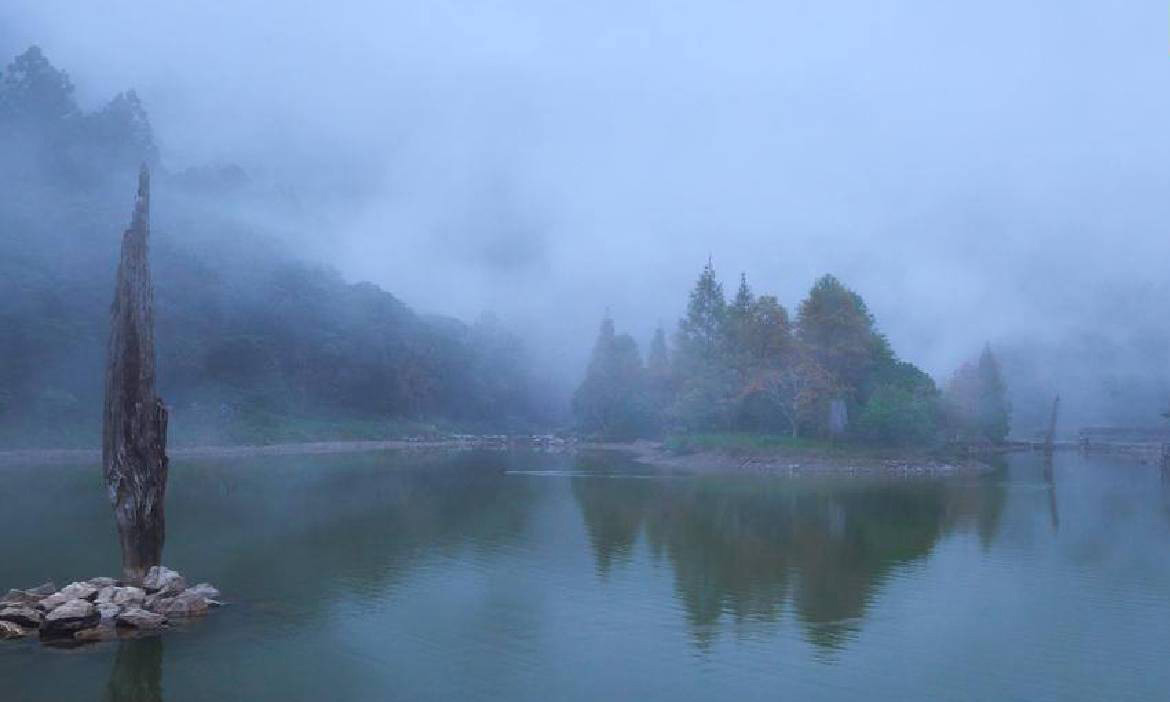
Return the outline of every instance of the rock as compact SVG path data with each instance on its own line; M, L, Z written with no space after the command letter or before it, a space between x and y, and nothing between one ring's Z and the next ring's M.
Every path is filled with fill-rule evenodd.
M42 622L43 618L42 613L32 607L24 605L10 605L0 609L0 620L12 622L26 628L39 628Z
M50 595L42 600L38 605L46 611L51 611L63 604L72 600L78 599L83 600L91 600L96 596L98 589L88 583L82 582L75 582L68 585L60 591Z
M97 604L97 607L102 625L112 625L118 615L125 609L120 605L109 603Z
M164 566L152 566L143 580L143 588L149 593L159 593L163 595L175 595L187 589L186 581L179 573Z
M75 631L92 628L98 625L100 621L100 614L93 604L81 599L73 599L55 608L45 616L40 629L41 638L63 637L72 635Z
M146 600L146 592L141 588L130 586L116 588L113 596L112 603L125 606L126 605L135 604L140 605Z
M158 629L166 625L167 621L166 617L160 614L136 607L131 607L120 613L116 619L117 625L143 630L153 630Z
M209 583L201 583L187 589L188 592L193 592L197 594L202 595L205 599L210 601L217 600L221 597L221 592Z
M35 588L25 591L31 595L38 596L43 598L56 592L57 590L56 585L51 581L47 581L47 582Z
M20 638L26 636L28 632L19 625L9 621L0 620L0 639L11 639Z
M86 582L99 590L108 587L116 586L118 583L114 578L106 577L95 577Z
M205 615L209 607L207 601L201 594L187 591L170 598L157 598L152 602L148 602L148 607L154 612L170 618L181 618Z
M142 604L146 597L145 591L140 588L129 586L126 587L114 586L103 588L99 590L94 600L95 604L115 604L117 605Z
M34 606L44 597L24 590L10 589L0 600L0 606L13 605L19 605Z

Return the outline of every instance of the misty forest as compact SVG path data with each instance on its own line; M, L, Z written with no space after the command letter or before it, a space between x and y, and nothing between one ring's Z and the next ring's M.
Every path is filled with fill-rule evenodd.
M0 13L0 521L0 698L18 700L725 699L1036 700L1165 699L1170 681L1161 657L1170 638L1170 282L1165 241L1170 64L1148 8L963 6L651 3L593 8L504 3L290 5L72 7L20 1Z

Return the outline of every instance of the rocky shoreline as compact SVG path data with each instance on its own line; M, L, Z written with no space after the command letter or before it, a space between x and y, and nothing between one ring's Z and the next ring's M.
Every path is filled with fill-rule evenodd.
M222 606L219 590L206 582L189 587L183 575L163 566L153 566L139 587L106 577L74 582L58 590L52 581L31 589L12 589L0 599L0 639L21 639L36 633L43 643L56 645L113 639L158 632L169 627L173 621L203 616L213 607Z
M894 477L942 477L983 474L992 471L992 466L973 458L957 458L953 460L943 460L926 456L910 456L895 458L871 457L859 455L831 455L808 451L789 451L750 453L736 453L713 450L705 450L679 454L666 451L661 444L639 442L625 447L637 461L657 468L697 473L748 473L789 476L810 475Z

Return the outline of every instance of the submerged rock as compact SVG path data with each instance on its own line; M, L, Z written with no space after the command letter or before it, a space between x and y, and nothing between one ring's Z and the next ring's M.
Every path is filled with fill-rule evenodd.
M187 592L192 592L202 596L211 603L218 600L221 596L221 592L209 583L201 583L187 589Z
M108 627L96 627L94 628L82 629L74 632L71 637L75 640L85 642L107 640L117 638L117 633L115 629Z
M35 607L44 596L23 590L12 589L0 599L0 606L17 605L33 606Z
M44 597L52 594L57 591L57 587L53 581L48 581L39 586L25 591L29 594L40 597Z
M80 599L73 599L55 608L44 617L40 631L42 638L70 636L76 631L96 627L100 622L100 615L93 603Z
M9 621L0 620L0 639L10 639L21 638L27 635L28 632L19 625Z
M27 628L39 628L42 622L44 614L32 607L25 605L10 605L0 608L0 620L11 622Z

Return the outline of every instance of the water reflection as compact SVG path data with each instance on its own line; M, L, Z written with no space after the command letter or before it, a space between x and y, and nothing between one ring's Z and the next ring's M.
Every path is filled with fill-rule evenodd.
M736 621L777 622L786 607L790 607L809 641L829 651L845 644L859 627L878 588L893 569L927 556L943 533L960 526L974 527L986 547L996 535L1005 499L1001 482L991 479L958 484L941 481L893 481L861 484L856 481L808 481L708 478L681 480L610 480L579 476L571 483L594 554L598 576L606 577L630 557L642 534L651 552L672 565L677 595L684 604L695 641L706 647L717 634L720 621L725 615Z
M119 643L106 689L105 702L162 702L162 675L163 641L159 636L124 640Z
M496 552L525 532L534 499L526 484L502 480L507 458L490 454L458 454L451 456L358 455L347 458L344 469L331 470L318 459L284 459L270 467L240 470L234 465L203 464L183 477L169 510L174 523L199 524L199 529L176 530L168 548L177 566L213 583L231 583L231 595L251 615L282 631L302 626L306 617L324 615L339 603L355 604L380 600L427 560Z

